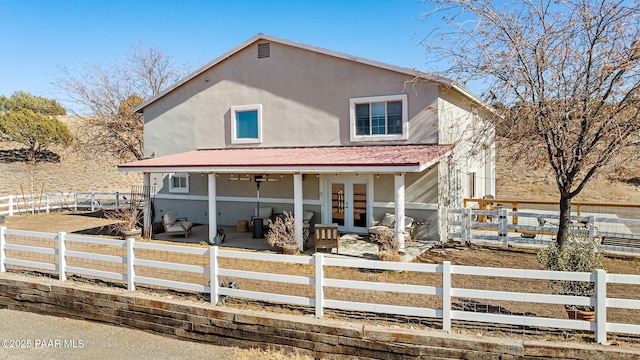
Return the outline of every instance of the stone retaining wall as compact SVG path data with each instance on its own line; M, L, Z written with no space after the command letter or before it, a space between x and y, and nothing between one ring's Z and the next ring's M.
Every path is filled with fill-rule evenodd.
M150 331L181 339L203 341L219 345L294 350L301 354L324 359L414 359L418 358L457 359L576 359L640 359L640 350L599 345L517 340L467 336L440 332L377 326L291 315L242 310L142 294L123 290L76 284L47 279L35 279L13 274L3 273L0 277L0 308L5 308L78 319L84 319Z

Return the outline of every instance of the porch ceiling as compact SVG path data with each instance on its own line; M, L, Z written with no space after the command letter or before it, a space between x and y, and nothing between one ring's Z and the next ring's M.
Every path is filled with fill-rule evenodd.
M369 172L376 173L419 172L435 164L450 154L454 147L453 145L383 145L379 146L344 146L277 148L247 148L198 150L126 163L118 166L120 171L151 172L200 172L209 173L240 172L257 173L262 172L299 173Z

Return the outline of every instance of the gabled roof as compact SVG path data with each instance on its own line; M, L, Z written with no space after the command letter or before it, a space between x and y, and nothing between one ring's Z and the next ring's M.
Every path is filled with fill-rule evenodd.
M248 40L185 77L172 86L134 109L135 112L139 112L149 105L201 74L249 46L258 41L265 41L278 43L346 60L400 73L434 82L454 89L464 96L486 108L487 110L492 111L485 103L472 93L459 84L452 80L411 69L388 64L317 47L295 42L288 40L262 34L258 34Z
M379 146L345 146L323 147L273 148L248 148L197 150L155 158L151 158L120 165L119 169L125 171L148 172L198 172L202 173L217 172L241 172L254 173L267 172L290 173L326 173L349 172L385 173L396 172L420 172L432 166L451 153L454 145L381 145Z

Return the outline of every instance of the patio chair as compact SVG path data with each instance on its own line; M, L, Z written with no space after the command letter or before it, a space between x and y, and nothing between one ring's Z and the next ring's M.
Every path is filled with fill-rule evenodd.
M250 225L251 229L254 229L254 223L257 219L261 219L263 229L268 229L268 221L270 220L274 221L275 219L273 213L273 209L270 207L262 207L260 208L254 208L254 216L251 216Z
M308 211L304 211L303 214L303 241L306 247L310 233L310 228L311 224L310 223L312 219L314 216L314 212Z
M382 232L389 230L395 230L396 218L395 214L385 213L382 218L378 221L374 220L371 227L370 226L368 230L368 234L370 238L373 236L378 235ZM411 235L415 224L415 220L411 217L406 216L404 217L405 225L403 232L407 238L411 239Z
M337 224L331 225L326 225L316 224L314 229L315 233L315 239L314 252L316 252L320 249L329 249L330 251L334 248L336 248L336 253L339 253L340 237Z
M184 235L186 239L190 233L194 223L184 220L178 220L173 212L166 212L162 217L162 224L167 235L167 236L176 235Z

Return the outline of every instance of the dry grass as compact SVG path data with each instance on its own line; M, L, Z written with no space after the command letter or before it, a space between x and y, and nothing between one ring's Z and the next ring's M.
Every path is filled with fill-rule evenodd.
M552 170L549 166L532 166L524 161L514 163L509 160L510 155L506 150L501 148L498 142L496 154L496 194L499 199L539 200L558 201L559 195ZM633 204L640 204L640 162L631 160L633 157L623 154L587 184L584 190L576 197L575 201L592 202L607 202Z
M240 349L235 352L236 359L241 360L312 360L315 358L308 356L299 354L296 352L287 352L276 350L247 349Z
M91 154L91 158L86 158L75 152L73 148L64 149L51 149L60 155L61 159L59 163L39 163L35 165L23 163L0 163L0 196L13 195L18 195L22 193L59 192L84 191L112 192L119 191L123 192L130 191L131 186L143 184L141 174L121 172L117 171L117 165L123 162L98 154ZM76 134L77 124L77 118L68 116L58 118L68 125L72 133ZM0 142L0 150L16 149L21 148L21 144L8 142Z

